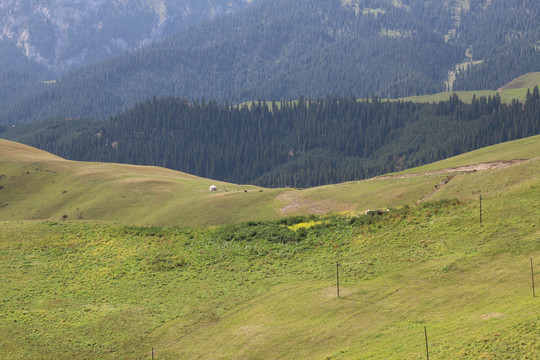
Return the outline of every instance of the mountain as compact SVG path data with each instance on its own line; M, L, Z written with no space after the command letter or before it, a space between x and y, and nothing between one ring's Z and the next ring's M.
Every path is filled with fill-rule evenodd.
M105 122L60 119L0 129L0 136L29 144L73 160L100 161L161 166L208 178L235 183L246 183L269 187L310 187L365 178L429 163L488 145L533 135L540 133L540 94L536 86L524 103L516 101L506 104L501 103L500 96L473 98L470 104L463 103L455 94L448 101L432 104L382 101L375 97L361 101L355 99L330 97L319 101L301 99L297 102L253 102L250 106L234 107L220 105L215 101L190 102L176 98L153 99L139 104L128 111Z
M102 0L74 1L52 0L35 1L25 0L5 0L0 3L0 85L0 97L5 105L26 95L46 88L60 77L75 69L102 61L174 34L193 25L210 20L218 16L234 12L246 7L249 0L138 0L122 1Z
M36 2L28 0L5 0L0 3L0 54L11 54L0 58L0 70L5 71L26 71L28 66L41 69L53 79L75 68L103 60L173 34L192 25L212 19L218 15L233 12L244 7L248 0L209 0L205 1L183 0L178 1L166 0L132 0L128 1L96 0L79 1L47 0Z
M466 12L460 24L460 30L461 42L469 45L469 61L462 68L457 77L454 89L458 90L497 89L518 76L528 73L538 71L540 67L540 26L537 20L540 14L540 3L534 0L520 0L498 1L490 0L477 3L471 2L470 11ZM481 34L474 34L480 29Z
M191 100L208 98L235 103L257 99L287 100L303 95L318 99L329 95L366 97L375 94L384 98L436 93L451 87L458 89L474 88L497 89L513 78L540 68L538 52L540 5L537 1L507 0L396 1L384 0L343 1L337 0L261 0L229 16L220 17L209 23L192 27L174 36L99 64L70 73L55 83L42 86L21 99L4 104L0 113L0 123L16 123L56 117L105 119L151 97L176 96Z

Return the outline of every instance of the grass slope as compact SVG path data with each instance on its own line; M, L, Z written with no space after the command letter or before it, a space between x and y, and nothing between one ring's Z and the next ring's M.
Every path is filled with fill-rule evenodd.
M362 212L368 208L396 207L414 203L432 193L435 186L450 176L463 177L466 171L453 170L438 172L440 170L480 163L518 159L531 159L540 155L540 135L482 149L429 165L369 181L359 181L302 190L286 189L266 189L250 186L242 186L213 181L162 168L100 163L90 163L67 161L39 150L0 139L0 220L45 220L102 221L155 226L215 225L254 220L274 220L288 215L307 214L322 214L336 212ZM214 183L220 190L216 193L211 193L207 190Z
M209 225L246 220L251 217L262 219L277 218L273 205L274 197L283 190L265 190L251 186L242 186L209 180L162 168L100 163L88 163L67 161L22 145L2 140L0 144L0 177L0 218L4 220L31 219L60 219L67 215L67 220L90 220L113 221L144 225L184 225L188 224ZM213 194L208 191L211 184L218 186L219 191Z
M519 101L524 101L528 90L540 85L540 71L526 74L515 79L506 85L497 90L458 91L452 92L445 92L429 95L409 97L398 99L404 101L409 101L423 103L428 103L446 101L455 93L464 103L471 103L473 96L480 97L492 97L499 93L502 103L510 103L515 99Z
M514 100L525 101L528 90L532 90L536 86L540 86L540 72L533 72L521 76L513 80L506 85L497 90L454 91L438 93L434 94L417 96L413 96L396 99L391 99L391 101L399 100L402 101L409 101L417 103L436 103L448 100L453 94L457 94L460 99L466 103L471 103L474 95L477 99L483 97L492 97L498 94L501 98L501 102L506 103L510 103ZM253 102L245 102L238 105L239 107L246 106L251 107ZM271 108L272 104L271 100L266 102L266 103L269 108ZM279 107L281 103L278 102L275 104ZM359 101L364 101L364 99L360 99Z
M151 358L150 350L154 347L156 359L196 358L201 359L425 359L424 326L428 328L430 356L436 359L537 359L540 355L540 325L539 298L532 298L530 263L531 256L539 279L540 259L540 161L539 157L507 167L474 172L456 176L431 197L449 200L407 206L381 215L324 217L260 224L255 223L213 228L152 228L84 222L0 222L0 351L5 359L84 359ZM287 226L301 221L302 236L275 238L272 229L286 234ZM340 260L340 299L335 292L335 260ZM483 197L483 227L479 225L478 193ZM394 191L402 191L398 179L392 178Z
M509 83L501 88L502 91L512 89L524 89L533 88L540 85L540 72L532 72L519 77L513 80Z

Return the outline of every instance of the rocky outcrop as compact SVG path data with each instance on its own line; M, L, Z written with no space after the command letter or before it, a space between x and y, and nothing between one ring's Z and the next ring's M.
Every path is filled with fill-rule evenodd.
M124 1L102 0L43 0L38 2L27 0L1 0L0 5L0 48L14 45L28 59L47 68L60 75L77 67L100 61L125 51L139 47L181 30L191 25L209 20L221 14L238 10L247 4L249 0L136 0ZM7 69L0 58L0 68Z

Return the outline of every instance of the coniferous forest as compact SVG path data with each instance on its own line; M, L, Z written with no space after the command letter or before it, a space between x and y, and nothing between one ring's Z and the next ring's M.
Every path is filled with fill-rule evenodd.
M358 101L353 98L328 97L318 101L302 98L297 102L256 102L242 106L232 106L204 100L193 102L173 97L149 100L139 104L132 109L105 122L81 120L57 120L5 129L0 136L21 141L69 159L99 161L161 166L205 177L237 183L250 183L268 187L308 187L365 178L432 162L492 144L538 134L540 130L540 98L537 86L528 96L525 103L515 101L509 104L502 104L498 95L494 97L474 99L471 104L465 104L455 94L447 101L436 104L422 104L398 101L383 101L375 97Z
M156 42L105 61L73 71L50 83L37 81L34 75L8 74L0 79L0 123L11 124L43 120L49 118L94 118L104 120L154 96L159 97L174 96L192 101L204 97L235 104L258 99L296 100L300 94L314 98L322 98L329 94L347 98L350 94L363 98L374 94L382 98L394 98L445 91L448 72L463 63L477 64L458 74L453 90L497 89L516 77L539 69L540 2L533 0L470 0L468 6L459 6L459 1L305 0L258 0L243 10L185 30Z

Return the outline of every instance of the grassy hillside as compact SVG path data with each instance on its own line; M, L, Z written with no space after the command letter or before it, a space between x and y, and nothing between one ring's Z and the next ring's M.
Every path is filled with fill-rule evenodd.
M444 92L428 95L404 97L397 99L403 101L411 101L417 103L436 103L448 100L453 94L457 94L460 99L466 103L471 103L474 95L476 98L494 96L498 93L503 103L509 103L515 99L519 101L525 101L527 92L527 90L531 90L536 86L540 86L540 72L533 72L518 77L496 91L492 90L460 91ZM245 102L238 105L238 107L247 106L251 108L253 102ZM272 102L270 101L265 102L270 109L272 106ZM280 101L275 104L280 107ZM362 99L358 101L364 101Z
M213 181L161 168L99 163L88 163L67 161L28 147L8 141L0 141L1 185L0 196L0 218L4 220L31 219L52 219L112 221L144 225L211 225L246 220L252 217L260 219L273 219L277 216L272 205L275 197L282 190L265 190L251 186L242 186ZM209 192L209 188L214 183L218 188L219 192Z
M523 89L532 88L540 85L540 72L532 72L519 77L510 82L499 90L503 91L513 89Z
M516 99L520 101L524 101L528 90L540 85L540 72L534 72L532 73L528 73L513 80L506 85L497 90L458 91L454 92L444 92L431 95L406 97L399 100L424 103L422 102L428 102L428 103L445 101L449 99L452 94L457 94L461 100L467 103L471 103L473 96L477 98L482 97L494 96L498 93L500 95L502 103L509 103L513 100Z
M274 220L288 215L303 214L322 214L334 212L362 212L368 208L396 207L414 203L432 193L434 187L450 175L465 174L473 169L441 170L474 164L517 159L532 159L540 154L540 135L482 149L429 165L369 181L359 181L300 190L290 189L267 189L223 183L161 168L101 163L90 163L67 161L42 151L12 142L0 140L0 220L55 220L82 221L93 220L155 226L192 225L215 225L254 220ZM211 184L218 186L218 192L208 192Z
M506 167L463 173L448 180L449 173L424 174L441 168L439 163L410 174L306 190L282 192L289 204L335 207L365 198L363 205L400 203L407 205L379 215L343 215L288 218L280 221L199 228L157 228L78 221L0 221L0 351L5 359L41 358L46 359L150 359L152 347L156 359L196 358L201 359L425 359L424 325L427 329L431 359L537 359L540 355L538 336L540 326L539 297L532 297L530 260L532 256L536 279L540 278L540 190L539 136L483 150L450 160L451 168L500 159L531 158ZM195 184L209 185L210 181L154 168L127 167L66 162L34 150L3 141L1 168L34 180L38 188L39 172L68 178L56 191L84 177L89 197L96 196L91 179L106 179L100 190L115 189L107 195L136 188L129 179L153 177L157 184L185 184L191 193ZM6 160L6 148L14 152L30 174L21 175L21 168ZM253 191L239 195L253 196L256 203L275 190ZM336 260L340 262L340 298L335 285ZM193 193L192 201L224 194ZM483 227L479 223L478 194L482 193ZM157 202L157 189L145 199ZM257 218L254 206L248 210Z

